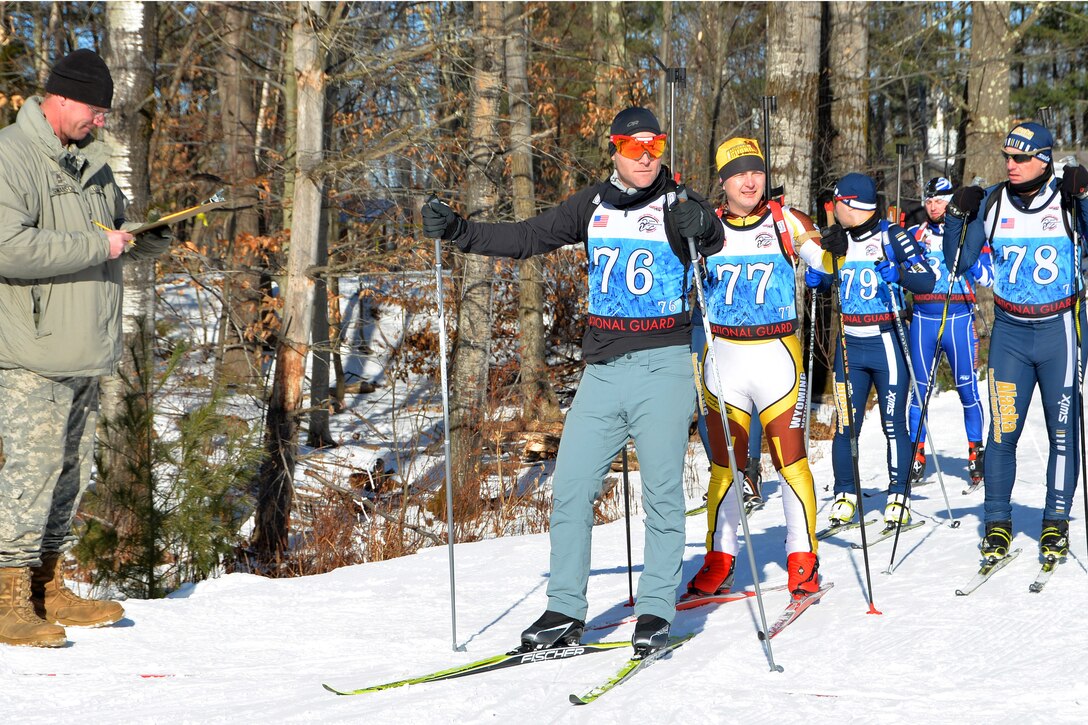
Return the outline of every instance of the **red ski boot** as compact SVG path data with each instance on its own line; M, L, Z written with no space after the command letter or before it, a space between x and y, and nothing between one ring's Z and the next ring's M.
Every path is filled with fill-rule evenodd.
M688 593L694 595L718 595L728 593L733 582L734 566L734 556L725 552L709 551L705 554L704 565L696 575L687 585Z
M816 554L811 552L795 552L789 554L787 558L788 584L789 591L796 597L813 593L819 590L818 561Z

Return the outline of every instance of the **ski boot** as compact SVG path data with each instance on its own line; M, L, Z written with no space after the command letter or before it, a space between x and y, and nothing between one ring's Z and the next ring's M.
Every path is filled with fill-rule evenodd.
M911 522L910 507L909 497L903 494L893 494L889 497L884 514L884 520L887 527L906 525Z
M916 485L925 477L926 469L926 455L924 450L919 450L916 454L910 470L910 486Z
M584 629L584 622L552 610L548 610L522 633L520 651L528 651L558 647L579 645Z
M837 495L831 507L830 514L830 525L833 527L845 525L852 520L856 512L857 496L851 493L843 493Z
M979 545L982 555L988 562L994 562L1007 557L1011 543L1011 521L986 522L985 534Z
M819 590L818 561L816 554L811 552L794 552L787 555L788 588L794 598L799 598L814 593Z
M1040 541L1040 551L1044 559L1051 560L1058 560L1064 558L1068 552L1068 520L1043 520Z
M761 495L761 469L758 462L750 462L744 476L743 487L742 491L743 495L743 504L745 516L749 516L753 511L763 507L764 501Z
M703 566L693 579L687 584L687 590L690 595L697 596L718 595L728 593L733 583L735 559L733 555L723 552L711 550L706 553Z
M668 644L669 639L670 623L664 619L655 615L644 614L638 616L632 640L632 644L635 654L635 658L642 658Z
M983 463L985 450L981 442L969 441L968 460L968 472L972 486L979 486L983 481Z

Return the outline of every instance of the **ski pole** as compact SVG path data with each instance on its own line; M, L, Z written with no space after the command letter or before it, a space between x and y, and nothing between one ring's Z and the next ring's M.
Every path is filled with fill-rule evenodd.
M629 598L627 606L632 607L635 605L633 590L633 575L630 508L629 469L628 462L627 441L625 441L622 451L622 475L623 479L627 553L627 561L629 588Z
M1053 113L1053 108L1050 106L1043 106L1038 109L1037 117L1042 125L1049 129L1052 129L1054 120Z
M1081 348L1083 336L1081 321L1083 288L1082 269L1079 223L1079 212L1077 200L1073 199L1070 206L1071 219L1070 226L1073 239L1075 286L1076 291L1075 314L1075 350L1074 354L1076 367L1075 400L1074 408L1078 418L1079 446L1079 463L1085 512L1085 520L1088 521L1088 469L1085 464L1086 446L1086 435L1083 408L1083 361Z
M941 343L946 325L950 303L958 278L957 269L965 240L968 220L964 217L954 262L950 268L949 283L942 309L941 319L935 344L934 354L928 369L927 380L931 381L929 385L920 410L920 420L926 420L929 402L935 386L933 381L943 350ZM912 449L912 461L919 451L918 441L914 441ZM985 183L981 178L976 176L973 180L972 185L981 185ZM931 451L936 449L931 444Z
M929 405L935 386L934 376L942 353L942 340L946 325L951 298L958 278L957 271L966 236L968 220L964 217L955 257L950 269L949 287L945 297L938 333L936 338L934 354L930 364L927 378L930 382L922 402L919 420L924 422L927 418ZM912 451L912 461L919 451L919 441L915 441ZM955 529L959 523L957 519L950 526ZM947 505L947 495L945 491L945 499ZM975 181L982 181L976 177ZM942 482L942 492L944 487Z
M812 381L814 362L814 354L816 331L816 320L817 302L815 290L810 290L811 302L811 309L809 317L809 343L805 396L805 451L807 457L810 451L812 386Z
M816 337L817 294L815 289L810 289L811 303L808 358L806 388L805 444L806 456L810 449L811 418L812 414L811 408L814 365L814 356ZM824 202L825 225L829 228L834 222L834 201L829 200Z
M911 432L912 448L912 462L920 449L927 445L932 456L950 520L950 528L957 528L961 525L952 513L945 485L938 455L929 430L927 418L920 418L919 426L916 432ZM910 379L915 400L921 401L921 397L910 353L909 341L901 317L901 309L891 284L885 283L886 288L893 311L895 327ZM907 489L908 499L912 486L912 480L908 476ZM925 434L925 441L920 441L923 430ZM932 386L934 382L930 376L928 385ZM892 557L894 562L895 545L893 545ZM883 252L878 261L885 258ZM890 573L891 563L886 573ZM897 530L896 543L899 536Z
M446 498L450 592L452 641L453 651L465 651L465 647L457 643L456 610L455 560L454 552L455 536L452 487L452 470L449 433L450 428L447 365L447 346L442 271L441 239L435 239L435 266L439 337L440 375L442 394L443 426L443 449L445 462ZM433 194L427 203L432 203L438 200Z
M776 96L772 95L763 95L762 100L764 143L764 150L766 161L764 200L769 203L773 194L771 155L770 149L771 143L770 115L775 112L777 107Z
M918 449L928 443L934 462L951 523L949 528L958 528L960 523L952 513L939 461L926 418L921 418L916 433L912 434L912 460ZM914 396L917 401L921 398L911 358L907 336L900 316L901 311L890 283L885 283L885 288L888 293L894 316L895 326L901 351L904 357ZM891 575L903 522L900 516L896 529L889 565L883 573ZM905 494L908 502L911 494L912 482L908 472ZM924 429L926 436L925 443L919 440ZM930 388L934 384L931 379Z
M702 323L707 342L706 361L703 365L709 364L713 372L718 393L719 411L724 433L723 437L732 478L731 484L737 500L740 519L744 532L746 549L752 574L761 627L759 638L763 644L772 671L781 672L783 668L775 664L770 640L767 634L769 629L763 604L759 571L753 550L754 546L743 505L742 480L736 461L731 441L729 421L725 406L721 374L716 362L716 357L703 284L707 272L703 266L693 238L689 237L686 240L695 278L694 282L698 303L702 312ZM686 202L686 190L680 189L677 194L678 201L682 203Z
M675 171L675 155L674 128L675 108L676 86L686 84L686 67L669 67L655 54L650 54L666 75L666 82L670 91L669 127L668 144L670 159L669 170L674 174L674 178L679 184L679 176Z
M840 321L839 335L844 375L844 388L847 425L850 430L850 444L857 508L859 515L863 557L869 606L869 614L882 614L874 605L868 552L864 509L860 478L858 435L854 419L852 385L850 379L845 327L842 321L842 302L838 260L832 252L831 256L833 273L832 282L839 303Z
M895 218L889 220L894 223L902 225L905 218L901 206L901 196L902 174L903 157L907 150L907 145L903 143L896 143L897 165L896 203L895 208Z

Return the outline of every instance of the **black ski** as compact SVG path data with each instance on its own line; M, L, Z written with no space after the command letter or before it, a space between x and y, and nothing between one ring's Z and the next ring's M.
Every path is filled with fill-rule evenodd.
M404 686L451 679L465 676L478 674L521 665L553 660L558 660L631 646L630 641L604 642L547 648L523 652L516 650L455 667L424 675L352 690L342 690L334 688L327 684L322 685L325 689L338 695L355 695L385 690Z

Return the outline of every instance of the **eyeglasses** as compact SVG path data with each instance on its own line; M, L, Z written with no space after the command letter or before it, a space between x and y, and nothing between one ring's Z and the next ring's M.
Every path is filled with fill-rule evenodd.
M81 102L92 114L92 120L96 120L100 119L104 121L110 115L110 110L106 109L101 109L86 103Z
M1036 154L1012 154L1005 152L1001 152L1005 160L1011 160L1018 164L1024 164L1036 158Z
M644 153L649 154L651 158L656 159L662 156L666 147L666 134L659 134L649 139L641 139L626 135L611 135L610 140L615 146L619 154L628 159L637 160L641 159Z

